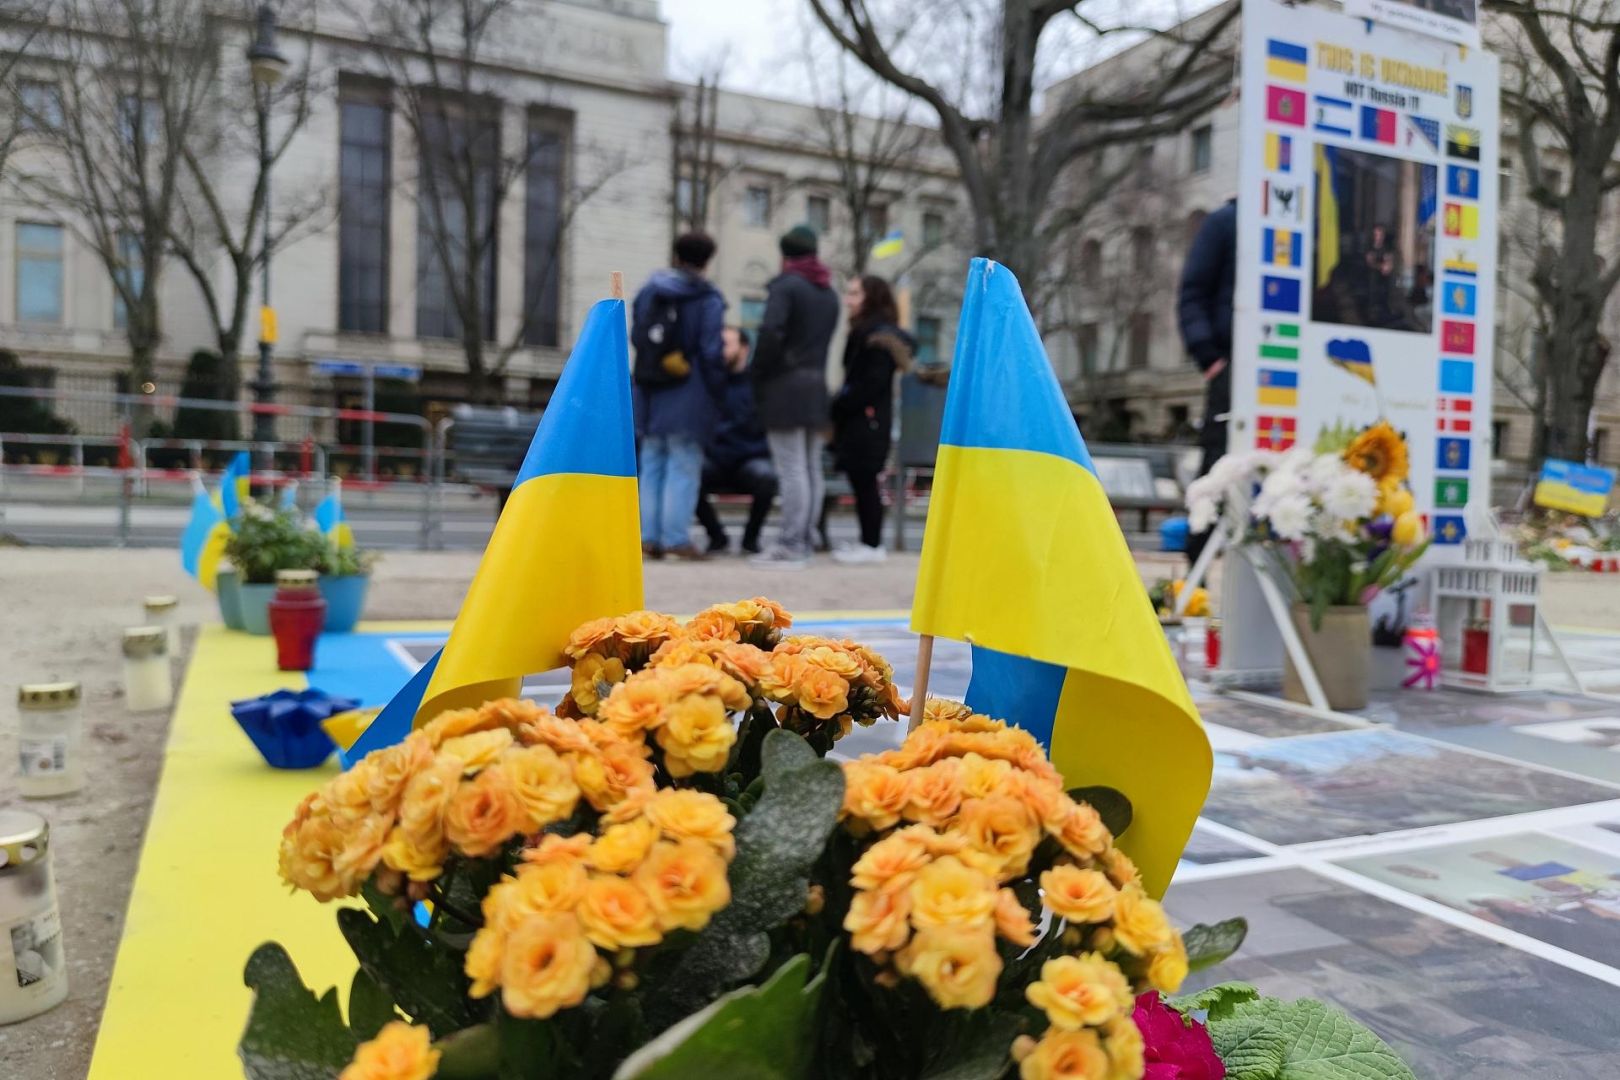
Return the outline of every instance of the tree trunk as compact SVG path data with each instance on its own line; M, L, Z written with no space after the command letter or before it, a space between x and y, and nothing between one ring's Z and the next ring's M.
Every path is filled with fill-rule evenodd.
M1608 353L1599 331L1606 298L1602 281L1604 272L1595 247L1603 200L1600 168L1575 167L1564 207L1557 271L1551 277L1552 291L1544 296L1550 316L1544 356L1546 457L1585 462L1588 449L1588 426L1598 382Z

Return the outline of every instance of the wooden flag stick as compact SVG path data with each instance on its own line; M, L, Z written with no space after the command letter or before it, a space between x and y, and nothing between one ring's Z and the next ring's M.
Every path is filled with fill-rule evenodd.
M908 732L914 730L921 724L924 713L934 641L933 635L924 634L919 637L918 652L908 728Z
M613 271L610 275L610 294L612 298L621 300L625 298L623 276L622 271Z

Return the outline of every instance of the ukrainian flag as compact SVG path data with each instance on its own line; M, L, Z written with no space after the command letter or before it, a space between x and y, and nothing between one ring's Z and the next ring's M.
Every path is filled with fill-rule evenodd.
M898 229L892 229L885 236L875 243L870 253L871 258L875 260L881 260L901 255L904 249L903 232Z
M966 700L976 710L1015 722L1039 737L1069 784L1110 786L1130 797L1136 816L1121 845L1135 858L1150 893L1163 895L1207 794L1212 766L1210 747L1107 499L1012 273L991 261L973 260L958 331L911 624L918 633L970 642L974 668Z
M353 758L402 740L417 719L425 721L441 712L519 693L523 675L557 668L564 662L563 649L573 629L593 618L620 614L643 607L640 535L625 306L623 300L605 300L594 305L541 421L445 647L392 700L350 750Z
M316 507L314 511L314 519L318 529L338 548L351 548L355 545L352 531L345 518L341 498L341 479L333 476L329 492Z
M242 504L250 498L251 468L249 453L244 450L237 453L226 468L222 476L220 492L220 507L228 523L240 515Z
M1266 72L1270 77L1293 82L1306 82L1308 77L1307 65L1308 53L1304 46L1268 38L1267 45Z
M1341 259L1341 238L1339 200L1335 182L1337 152L1332 148L1319 145L1316 149L1316 178L1317 200L1316 235L1316 288L1326 288Z
M200 477L192 473L193 499L190 519L180 538L180 554L183 568L206 588L213 590L224 547L231 531L225 515L207 491Z

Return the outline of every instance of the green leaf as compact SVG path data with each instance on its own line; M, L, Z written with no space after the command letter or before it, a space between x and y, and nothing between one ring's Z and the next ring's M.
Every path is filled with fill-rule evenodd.
M351 987L349 1002L349 1026L359 1040L366 1041L373 1039L386 1024L397 1017L392 999L365 970L356 971Z
M1133 809L1129 800L1121 791L1105 786L1087 786L1074 788L1068 791L1069 796L1077 802L1083 802L1092 806L1102 818L1103 822L1116 839L1129 828L1133 818Z
M247 1080L330 1080L351 1061L359 1041L343 1023L334 987L318 999L303 983L287 952L278 944L266 943L254 951L245 966L244 983L255 993L249 1019L238 1048Z
M1209 1030L1217 1052L1227 1064L1230 1080L1416 1080L1414 1073L1382 1039L1342 1011L1319 1001L1307 999L1286 1003L1271 997L1238 1004L1231 1016L1210 1023ZM1280 1067L1264 1072L1278 1053L1281 1057Z
M496 1021L500 1065L498 1075L501 1080L544 1080L579 1075L577 1058L563 1038L555 1020L522 1019L514 1017L501 1010Z
M733 991L676 1024L628 1058L613 1075L615 1080L697 1080L722 1077L747 1077L751 1080L804 1080L811 1075L817 1006L825 980L825 969L807 984L810 961L808 954L799 954L781 966L763 986Z
M844 789L842 769L835 763L821 760L801 736L781 729L770 732L762 743L763 793L752 811L735 828L736 853L728 873L732 899L697 937L647 1009L655 1031L688 1014L694 1004L710 1001L716 994L757 974L770 958L770 932L804 910L810 871L820 857L837 820Z
M1011 1044L1018 1033L1020 1021L1017 1015L982 1008L968 1013L952 1011L941 1038L936 1041L927 1059L919 1080L996 1080L1009 1070Z
M1237 917L1214 924L1197 924L1184 932L1183 937L1187 953L1189 971L1195 972L1222 962L1236 952L1246 938L1248 927L1246 919Z
M1259 990L1250 984L1238 982L1228 982L1213 986L1197 992L1165 999L1169 1006L1184 1013L1193 1012L1206 1012L1209 1020L1216 1020L1231 1015L1236 1006L1259 998Z
M372 977L402 1011L416 1023L425 1024L438 1039L477 1021L467 998L468 981L464 973L461 953L434 941L412 923L397 934L364 911L350 908L338 912L339 927L366 973Z
M434 1044L442 1055L434 1080L489 1080L499 1075L500 1063L500 1038L493 1023L483 1023L458 1031Z
M410 904L402 897L390 896L381 892L376 886L374 878L368 878L361 888L361 895L371 911L397 933L402 930L410 916Z

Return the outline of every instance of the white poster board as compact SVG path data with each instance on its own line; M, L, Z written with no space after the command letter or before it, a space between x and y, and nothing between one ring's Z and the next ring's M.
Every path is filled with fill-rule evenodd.
M1480 47L1481 41L1478 21L1480 13L1481 0L1342 0L1345 14L1385 22L1392 26L1436 37L1469 47Z
M1324 429L1388 420L1408 439L1411 491L1436 540L1428 562L1457 559L1471 522L1484 521L1489 502L1499 143L1497 59L1486 53L1323 9L1288 6L1275 0L1246 0L1243 24L1238 218L1229 450L1309 448ZM1228 640L1259 630L1229 623ZM1236 669L1258 662L1227 649Z

